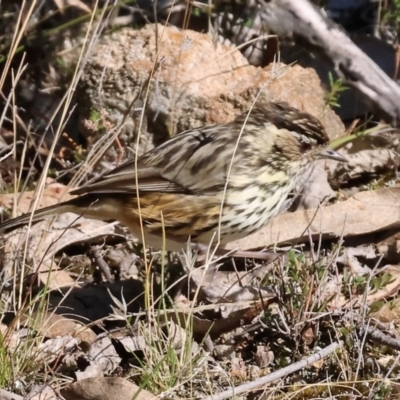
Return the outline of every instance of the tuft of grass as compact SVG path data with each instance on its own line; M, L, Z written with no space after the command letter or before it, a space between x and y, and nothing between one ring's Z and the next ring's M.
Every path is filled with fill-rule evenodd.
M174 304L174 300L170 297L171 287L165 287L165 268L168 258L161 254L161 272L159 288L154 283L155 278L150 269L146 270L148 283L145 287L145 296L146 310L141 314L142 318L137 318L127 313L127 309L124 299L122 302L112 296L117 307L114 307L116 318L124 320L128 330L133 326L135 330L134 336L143 340L142 351L132 353L132 362L128 369L128 373L142 389L146 389L155 394L171 397L179 393L186 393L191 390L192 384L196 379L203 382L206 375L206 355L202 349L202 345L195 342L193 327L194 309L183 310ZM189 270L194 267L195 259L189 250L183 257L190 265L186 264ZM178 284L180 280L176 282L172 285Z
M5 388L9 390L23 394L27 393L32 385L42 378L38 378L48 367L46 364L46 358L42 357L40 353L40 348L45 339L44 335L40 333L42 325L43 327L48 316L48 306L47 295L49 288L46 286L29 300L26 296L23 306L15 313L13 320L8 327L0 332L0 388ZM0 318L4 319L6 315L6 305L2 302Z

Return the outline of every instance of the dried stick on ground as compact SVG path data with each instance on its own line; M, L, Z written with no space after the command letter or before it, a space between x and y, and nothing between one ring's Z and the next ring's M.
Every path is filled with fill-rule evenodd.
M400 340L397 339L389 336L385 334L379 330L375 328L368 326L369 327L364 327L360 329L360 335L362 336L365 334L373 341L382 345L388 346L394 349L399 350L400 350Z
M340 77L348 84L356 88L369 103L387 119L400 125L400 86L389 77L362 51L353 43L343 30L321 13L318 8L306 0L275 0L269 1L257 0L261 7L260 11L262 19L269 28L281 38L293 38L298 44L305 45L329 60Z
M266 385L278 379L285 377L290 374L297 371L326 357L332 353L342 345L342 343L335 342L318 352L304 359L286 367L267 375L252 382L247 383L223 392L201 399L202 400L222 400L233 397L246 392L257 389L262 389Z
M0 400L23 400L23 397L9 392L2 389L0 389Z

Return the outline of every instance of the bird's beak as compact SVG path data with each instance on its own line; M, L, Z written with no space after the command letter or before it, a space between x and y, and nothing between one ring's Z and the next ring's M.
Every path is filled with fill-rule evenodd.
M337 152L331 149L325 149L318 153L318 158L332 159L337 161L344 162L348 162L348 160L343 156Z

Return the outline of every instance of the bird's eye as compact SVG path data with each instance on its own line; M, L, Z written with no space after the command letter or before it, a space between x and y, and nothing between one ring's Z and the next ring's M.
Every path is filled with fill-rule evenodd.
M312 144L310 142L300 141L300 149L302 153L304 153L310 150L311 150L312 146Z

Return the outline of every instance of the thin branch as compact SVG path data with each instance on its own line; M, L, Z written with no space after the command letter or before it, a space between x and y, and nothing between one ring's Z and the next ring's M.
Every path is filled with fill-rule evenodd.
M373 341L382 345L388 346L394 349L399 350L400 350L400 340L389 336L385 334L379 330L370 326L366 326L360 329L360 335L362 336L366 335L367 336Z
M3 389L0 389L0 400L23 400L23 397L9 392Z
M316 353L311 355L308 357L291 365L274 372L252 382L247 383L223 392L200 399L202 400L224 400L251 390L258 389L278 379L285 377L290 374L308 366L326 357L335 351L341 346L342 342L335 342Z

